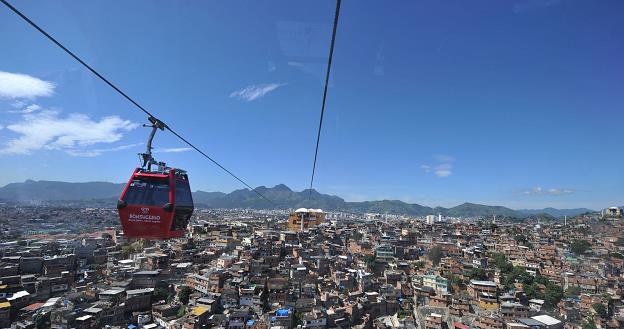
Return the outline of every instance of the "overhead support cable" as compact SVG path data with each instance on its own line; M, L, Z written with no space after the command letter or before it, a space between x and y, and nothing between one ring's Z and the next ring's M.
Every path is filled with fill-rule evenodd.
M265 200L274 206L274 202L272 201L252 187L247 183L206 153L194 145L189 141L171 128L171 127L160 120L154 115L105 77L84 61L73 52L66 47L42 28L5 0L0 0L3 4L29 24L42 34L48 39L77 61L105 83L130 102L137 108L147 115L149 120L153 122L154 119L164 125L164 128L171 132L176 137L199 153L228 174Z
M339 18L340 8L341 4L341 0L337 0L336 5L330 46L325 79L322 103L316 143L312 171L309 188L309 194L308 199L310 199L312 194L312 190L314 181L319 147L320 141L324 115L329 81L333 57L334 48Z

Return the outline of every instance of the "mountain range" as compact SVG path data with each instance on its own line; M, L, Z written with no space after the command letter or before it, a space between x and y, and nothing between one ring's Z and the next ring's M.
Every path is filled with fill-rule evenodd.
M595 211L585 208L561 209L552 208L551 206L547 208L539 209L523 209L517 210L523 213L529 215L536 215L545 213L555 217L562 217L566 216L570 217L589 212L593 212Z
M309 208L318 208L330 211L347 211L365 213L382 213L403 215L422 216L431 214L455 217L481 217L494 215L504 217L522 218L539 216L554 217L572 216L594 211L586 208L568 209L558 209L552 208L515 210L505 207L466 203L450 208L438 207L434 208L417 204L408 203L398 200L388 200L353 202L349 202L337 196L323 194L313 189L309 189L298 192L292 190L283 183L270 188L262 186L253 189L273 202L272 204L250 189L239 189L230 193L198 191L192 193L196 205L214 208L283 209L304 207ZM73 183L52 181L38 181L28 180L22 183L12 183L0 188L0 200L32 204L50 203L55 204L64 203L85 206L91 204L100 206L109 204L113 206L124 185L106 182Z

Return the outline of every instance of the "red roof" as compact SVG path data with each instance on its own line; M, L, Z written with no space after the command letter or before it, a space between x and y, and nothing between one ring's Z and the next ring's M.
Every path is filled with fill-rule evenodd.
M453 324L454 328L459 329L469 329L469 327L468 326L463 324L459 322L454 322Z
M41 302L39 303L34 303L27 306L21 309L21 310L26 311L35 311L42 307L45 304Z

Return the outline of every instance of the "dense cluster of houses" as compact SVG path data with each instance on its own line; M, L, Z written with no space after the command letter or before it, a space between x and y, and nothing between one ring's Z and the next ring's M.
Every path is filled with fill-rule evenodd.
M333 216L297 231L284 217L246 211L238 217L229 210L226 219L214 210L207 216L196 215L185 238L162 241L127 241L119 231L114 229L79 235L52 235L3 241L0 245L0 328L229 328L422 328L431 329L454 328L508 329L533 328L619 328L624 326L622 295L624 284L624 225L621 220L605 220L589 216L551 223L493 221L489 219L430 221L416 218L355 215Z

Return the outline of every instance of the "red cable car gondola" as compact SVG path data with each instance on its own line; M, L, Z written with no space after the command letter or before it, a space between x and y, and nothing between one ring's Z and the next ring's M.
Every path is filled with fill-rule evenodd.
M184 170L167 167L164 162L156 162L151 155L151 144L157 128L162 130L166 127L162 122L154 118L150 118L152 130L148 140L146 153L142 153L143 167L136 168L122 192L117 204L120 219L125 238L166 239L183 236L194 209L188 176ZM158 169L152 170L152 165L157 165Z

